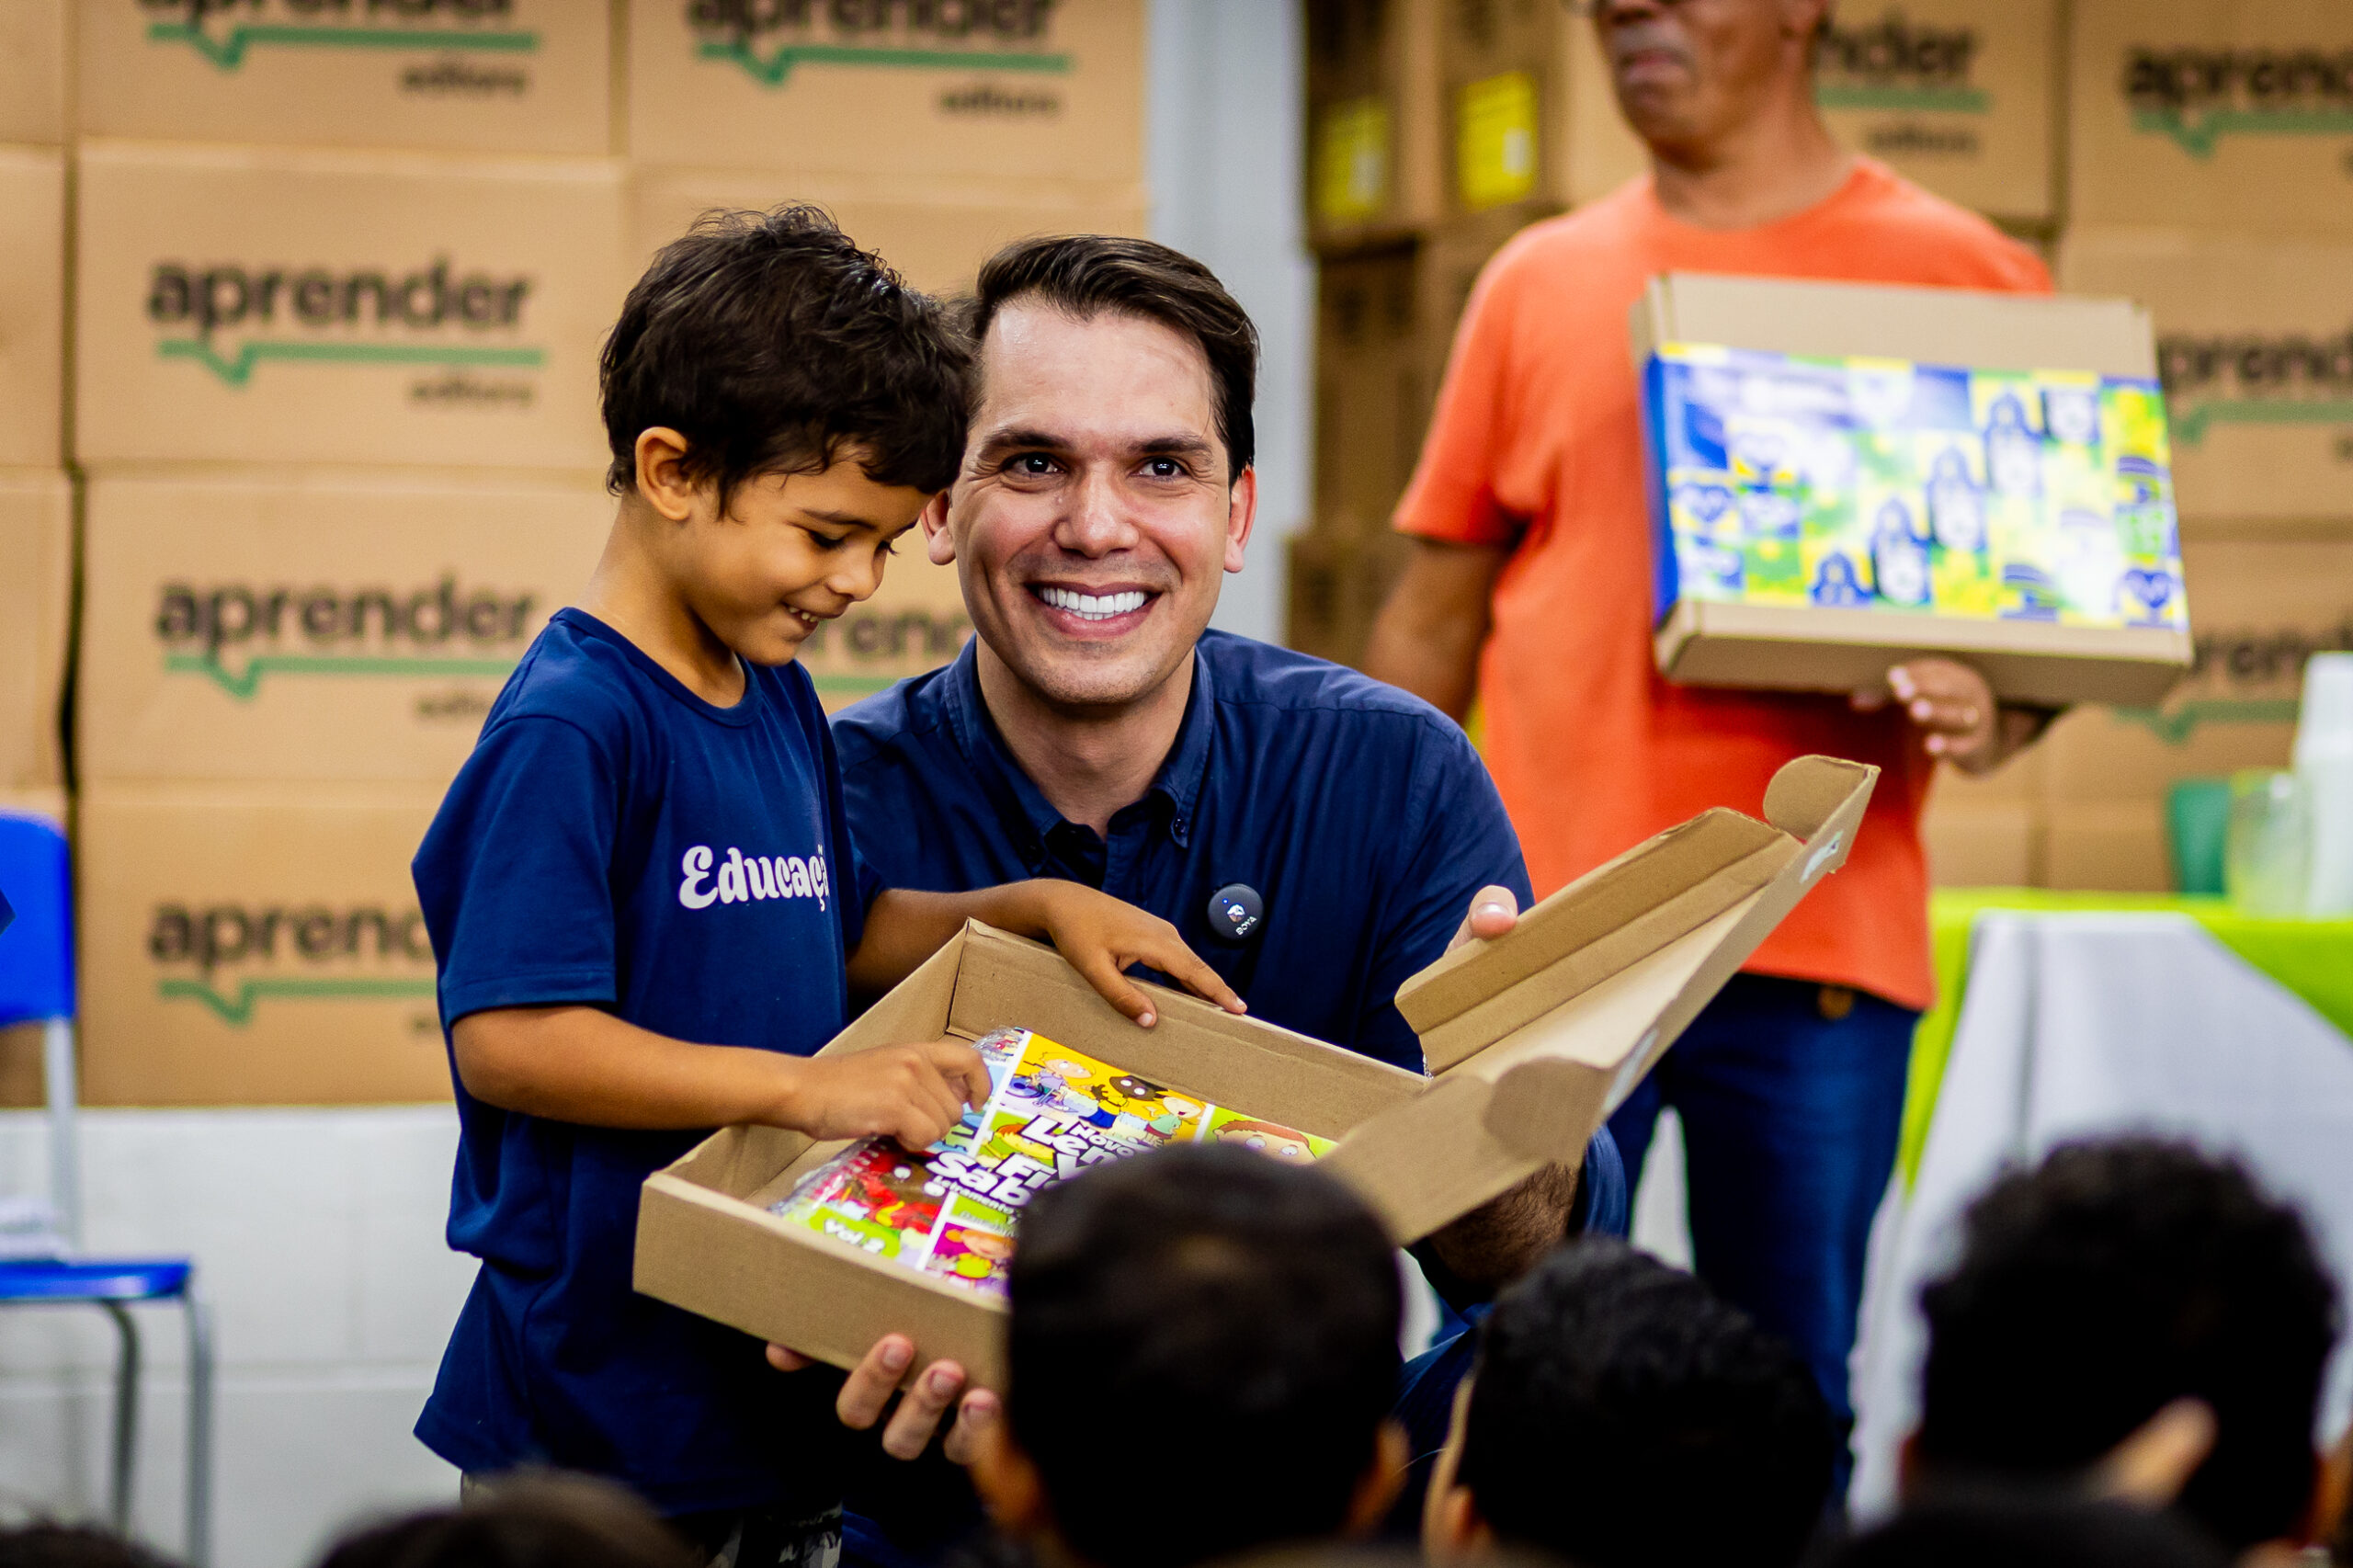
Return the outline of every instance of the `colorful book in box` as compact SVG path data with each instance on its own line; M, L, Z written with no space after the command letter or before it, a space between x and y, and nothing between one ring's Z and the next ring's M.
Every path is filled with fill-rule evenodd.
M2163 394L2155 381L2075 372L1997 370L1668 344L1651 358L1645 374L1645 437L1656 527L1656 608L1661 622L1679 599L2187 631Z
M991 1077L989 1100L928 1149L913 1154L887 1138L861 1140L809 1173L771 1212L907 1267L984 1292L1003 1294L1017 1211L1040 1187L1091 1165L1183 1142L1212 1140L1234 1142L1282 1159L1305 1161L1329 1151L1330 1142L1187 1096L1024 1029L1006 1028L974 1041Z

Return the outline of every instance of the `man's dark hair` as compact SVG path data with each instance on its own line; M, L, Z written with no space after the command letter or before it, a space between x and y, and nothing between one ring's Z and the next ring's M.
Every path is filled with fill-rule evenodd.
M1502 1541L1545 1551L1585 1568L1715 1568L1729 1562L1774 1568L1797 1562L1812 1539L1832 1482L1834 1439L1828 1412L1806 1366L1787 1347L1693 1278L1611 1238L1591 1237L1563 1245L1501 1295L1483 1327L1457 1477Z
M505 1479L459 1507L431 1509L353 1531L329 1549L319 1568L694 1568L700 1557L633 1495L610 1483L550 1472Z
M1401 1291L1392 1247L1372 1212L1331 1177L1237 1147L1183 1145L1097 1166L1040 1193L1024 1210L1011 1268L1006 1415L1012 1436L1039 1469L1055 1524L1073 1552L1099 1568L1169 1568L1336 1533L1378 1449L1378 1433L1396 1390Z
M661 252L630 293L604 347L600 369L603 413L611 455L608 488L620 494L634 484L636 439L646 429L666 426L686 437L688 478L716 482L722 501L745 480L762 473L821 472L849 449L876 483L936 492L953 483L963 449L969 353L945 306L909 287L879 257L859 248L818 208L792 204L769 212L710 211Z
M1935 1474L2052 1478L2089 1467L2172 1400L2195 1396L2215 1411L2216 1448L2188 1483L2177 1506L2234 1551L2290 1532L2309 1501L2313 1481L2313 1435L2323 1372L2336 1330L2336 1291L2296 1211L2267 1196L2241 1165L2172 1142L2131 1137L2062 1147L2033 1170L2005 1176L1967 1210L1959 1263L1922 1292L1929 1335L1916 1455Z
M1847 1542L1828 1561L1826 1568L2227 1568L2231 1558L2209 1540L2173 1517L2119 1502L2092 1500L2064 1494L1983 1490L1948 1495L1908 1507L1893 1519Z
M1218 437L1228 451L1230 481L1255 461L1254 395L1259 339L1249 316L1206 266L1172 248L1143 239L1092 234L1019 240L1000 250L984 264L965 311L969 339L978 347L1000 310L1032 295L1083 322L1106 312L1131 315L1158 323L1199 345L1211 378Z

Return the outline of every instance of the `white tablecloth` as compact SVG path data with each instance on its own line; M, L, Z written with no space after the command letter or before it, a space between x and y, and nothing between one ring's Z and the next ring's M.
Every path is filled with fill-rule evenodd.
M1917 1301L1921 1286L1950 1261L1962 1210L2006 1165L2032 1162L2062 1141L2136 1129L2177 1135L2243 1158L2272 1191L2302 1209L2347 1300L2353 1304L2353 1040L2182 915L1987 913L1975 925L1965 1000L1916 1178L1910 1193L1893 1192L1874 1233L1855 1369L1858 1418L1853 1508L1867 1518L1893 1506L1897 1447L1915 1422L1925 1331ZM2341 1430L2353 1400L2353 1362L2340 1345L2324 1403L2324 1432Z

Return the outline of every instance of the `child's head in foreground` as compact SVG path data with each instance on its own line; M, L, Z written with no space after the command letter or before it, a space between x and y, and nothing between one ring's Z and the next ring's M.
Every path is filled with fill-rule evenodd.
M661 253L631 290L604 348L599 381L611 459L608 485L624 499L620 528L643 572L721 642L752 664L789 661L813 627L875 591L892 540L912 525L926 498L953 482L964 445L967 349L944 309L849 240L816 208L794 205L767 212L710 212Z
M432 1509L357 1529L332 1546L319 1568L694 1568L699 1556L663 1524L645 1505L617 1485L583 1476L551 1471L506 1477L457 1507Z
M1048 1556L1104 1568L1166 1568L1369 1529L1388 1507L1404 1456L1386 1414L1396 1387L1401 1294L1393 1250L1375 1216L1332 1177L1233 1146L1182 1145L1095 1167L1040 1193L1024 1210L1011 1269L1006 1415L974 1471L1000 1527L1046 1546Z
M1610 1238L1587 1238L1561 1247L1496 1300L1427 1497L1424 1539L1433 1559L1455 1558L1518 1548L1590 1568L1712 1568L1730 1562L1773 1568L1797 1562L1813 1534L1832 1480L1833 1437L1827 1412L1809 1372L1794 1353L1691 1277Z
M2178 1496L2180 1509L2233 1551L2300 1533L2315 1485L2314 1426L2323 1373L2337 1329L2335 1289L2297 1212L2264 1193L2242 1166L2177 1143L2135 1137L2060 1148L2035 1169L2005 1176L1967 1211L1960 1262L1922 1294L1928 1329L1921 1422L1906 1466L1915 1491L1989 1482L2072 1482L2176 1400L2202 1401L2214 1416L2214 1445Z

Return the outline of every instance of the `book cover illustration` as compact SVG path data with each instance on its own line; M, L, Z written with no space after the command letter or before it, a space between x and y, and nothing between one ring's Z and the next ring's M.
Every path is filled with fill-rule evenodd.
M2164 401L2155 381L2072 372L2001 370L1669 345L1654 356L1646 373L1644 409L1654 506L1662 506L1657 609L1662 619L1678 598L2046 621L2084 627L2188 629Z
M991 1075L989 1100L926 1150L913 1154L885 1137L858 1142L809 1173L770 1212L918 1270L974 1290L1003 1295L1017 1211L1038 1188L1094 1164L1181 1142L1207 1140L1237 1143L1281 1160L1312 1161L1333 1147L1327 1140L1192 1098L1022 1028L1004 1028L973 1042Z

